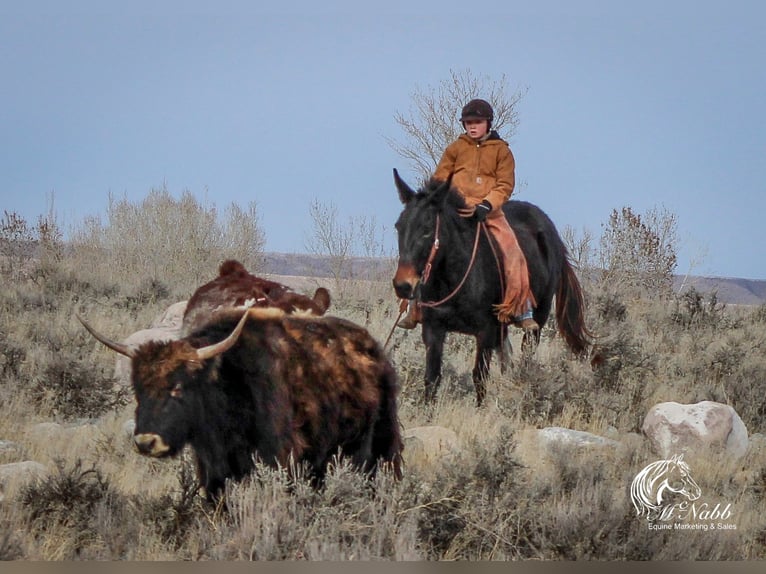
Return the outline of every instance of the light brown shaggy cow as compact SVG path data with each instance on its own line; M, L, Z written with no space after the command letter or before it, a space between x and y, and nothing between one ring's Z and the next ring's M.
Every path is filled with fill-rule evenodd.
M181 327L181 336L186 336L203 326L216 311L226 308L251 307L273 307L278 308L289 314L302 313L318 316L324 315L330 304L330 295L327 289L321 287L316 290L313 298L294 291L288 286L250 274L242 264L235 260L226 260L220 265L218 277L197 289L188 302Z

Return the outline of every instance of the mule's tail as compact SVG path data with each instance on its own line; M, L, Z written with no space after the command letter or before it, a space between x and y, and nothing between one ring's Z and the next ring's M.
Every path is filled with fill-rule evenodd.
M586 353L592 341L592 335L588 330L585 324L585 307L583 293L578 279L572 266L567 257L565 256L562 269L562 275L558 288L556 298L556 318L559 331L571 351L578 355L582 355Z

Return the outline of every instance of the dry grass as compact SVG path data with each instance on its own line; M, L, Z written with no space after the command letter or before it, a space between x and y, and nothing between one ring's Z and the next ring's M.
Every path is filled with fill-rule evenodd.
M733 560L766 559L766 451L755 449L735 464L702 458L688 460L706 497L733 503L737 530L710 532L654 532L636 516L627 491L635 474L655 457L639 434L644 414L657 401L695 402L709 399L733 405L752 434L765 432L766 316L764 309L726 309L707 297L672 300L623 300L618 293L603 294L599 285L588 285L588 321L600 338L598 344L603 363L595 372L588 362L573 360L550 328L531 361L514 360L514 368L504 375L494 364L485 407L476 409L470 376L474 341L461 336L449 336L442 387L435 405L421 405L424 350L418 332L396 331L389 351L401 379L400 411L403 427L439 425L456 431L462 450L447 457L409 462L401 482L383 472L371 485L338 460L321 492L283 471L262 467L249 480L229 486L226 508L210 507L197 494L190 454L165 462L136 455L122 425L132 417L132 396L116 392L111 379L115 356L86 335L73 316L77 310L116 339L146 326L170 304L189 295L147 276L123 283L113 276L82 278L74 269L75 255L47 268L45 274L25 273L21 280L0 280L0 439L21 444L21 449L0 454L0 464L32 459L49 467L47 478L8 486L0 506L0 559L45 560L500 560L533 559L651 560L668 559ZM365 325L380 342L386 339L399 309L386 287L359 282L330 312ZM557 425L619 439L621 448L541 450L533 430ZM53 432L39 423L58 423Z

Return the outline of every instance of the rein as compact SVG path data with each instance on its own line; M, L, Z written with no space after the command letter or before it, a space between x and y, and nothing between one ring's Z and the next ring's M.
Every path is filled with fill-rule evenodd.
M502 289L504 279L501 270L499 258L488 230L484 222L478 222L471 257L466 270L459 284L445 297L438 301L420 301L418 304L423 307L434 308L439 306L445 303L454 297L461 289L468 277L474 265L478 249L480 234L483 231L487 238L497 265L499 275ZM429 280L433 262L440 247L440 239L439 235L440 225L440 213L436 214L436 228L433 242L421 278L421 283L424 284ZM401 299L398 316L391 329L383 347L387 348L391 338L400 319L407 309L408 303L408 299Z
M473 267L478 249L480 233L483 229L486 235L488 233L484 222L480 222L477 227L471 258L464 275L459 283L452 292L442 299L438 301L421 301L420 305L424 307L433 308L440 306L455 296L460 290L464 284ZM440 224L440 214L436 214L436 230L433 244L423 272L421 283L425 284L429 279L433 261L438 251L440 244L439 234Z

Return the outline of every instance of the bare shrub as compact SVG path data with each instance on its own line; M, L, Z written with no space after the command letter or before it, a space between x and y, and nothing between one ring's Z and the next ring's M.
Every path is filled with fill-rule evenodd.
M675 298L675 307L671 316L672 320L686 329L696 326L713 329L724 327L727 321L725 304L719 303L716 292L709 293L706 300L706 296L692 287Z
M254 272L262 265L265 236L260 228L255 203L251 202L245 210L233 203L220 215L215 205L203 205L187 190L176 200L164 186L159 189L152 189L143 201L132 203L126 199L118 200L110 194L104 225L99 216L87 218L82 226L73 231L71 241L78 272L88 278L99 277L125 286L152 280L173 285L177 291L187 294L216 271L222 260L229 258L237 259Z
M203 507L204 499L197 496L199 489L199 485L193 463L187 451L185 451L177 468L176 475L178 486L176 490L152 496L140 497L134 501L136 505L140 510L140 523L150 525L154 532L161 542L173 551L179 551L185 544L205 512Z
M614 288L626 290L639 296L643 295L651 297L672 295L672 277L677 265L677 217L673 213L663 210L652 209L642 216L636 213L629 207L624 207L619 211L613 209L600 241L600 266L602 270L602 281Z
M402 487L386 471L378 473L373 483L354 470L346 459L337 459L330 465L322 489L313 488L301 467L275 469L259 462L250 480L230 485L227 504L229 511L221 516L218 533L223 543L214 551L213 558L232 560L385 560L418 558L413 548L417 545L414 528L414 515L404 511L409 498L400 494Z
M7 520L0 520L0 561L21 560L24 556L24 552L20 542L15 534L12 530L12 524Z
M2 273L18 277L22 274L25 264L31 257L33 233L26 220L15 212L4 211L3 217L0 221L0 261Z
M78 459L70 467L62 460L56 461L56 472L44 479L30 483L22 488L20 500L31 527L43 535L58 538L62 541L54 551L53 555L44 557L45 559L66 560L98 557L98 551L93 555L93 548L99 545L98 537L93 528L93 521L99 506L105 503L113 492L108 481L95 466L88 469L83 469L82 461Z
M766 304L760 304L757 308L753 313L750 318L751 322L758 324L766 324Z
M16 213L4 211L3 217L0 221L0 271L17 280L31 277L35 278L45 275L55 268L63 259L64 249L63 235L56 221L55 213L51 210L46 216L40 216L36 226L31 226L23 217Z
M311 234L304 240L305 246L310 253L326 259L334 284L334 296L341 305L350 303L359 306L368 314L371 309L371 304L376 303L391 293L389 281L393 274L393 258L386 250L384 237L386 228L378 224L375 216L350 216L345 223L340 220L337 207L332 201L324 202L316 199L311 202L310 211L312 226Z
M67 349L52 350L51 358L40 366L38 374L34 376L29 394L39 410L49 416L60 417L67 419L89 418L96 417L126 404L130 398L129 390L121 387L115 390L115 380L105 374L101 368L85 361L80 353L73 356Z
M580 270L587 270L592 267L595 254L594 239L591 231L585 227L579 233L572 227L567 224L562 231L561 236L563 241L572 260Z
M21 367L27 356L27 352L24 346L10 337L6 332L0 330L0 377L19 377Z

